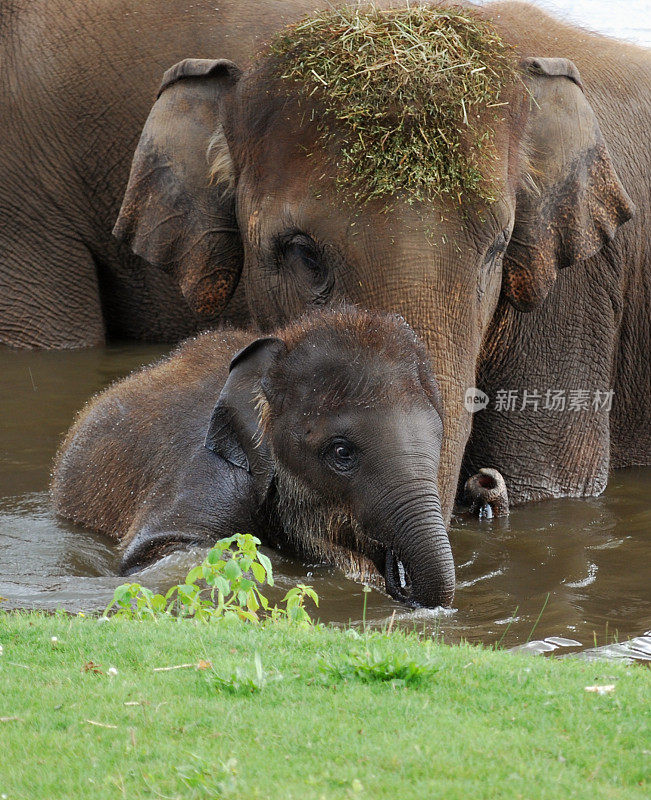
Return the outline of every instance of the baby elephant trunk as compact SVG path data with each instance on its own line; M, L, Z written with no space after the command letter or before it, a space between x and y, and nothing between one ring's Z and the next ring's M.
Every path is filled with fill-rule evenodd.
M450 544L442 517L438 492L424 496L414 497L402 503L397 511L387 517L388 524L387 539L390 543L386 553L385 578L387 591L394 598L412 606L434 607L451 605L454 597L455 581L455 572Z

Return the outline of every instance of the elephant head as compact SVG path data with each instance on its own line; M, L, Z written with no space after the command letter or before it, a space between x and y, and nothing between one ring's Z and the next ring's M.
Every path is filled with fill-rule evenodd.
M347 134L342 129L325 145L320 134L321 114L317 95L310 106L297 86L273 79L270 57L245 72L229 61L187 60L168 71L142 135L115 233L145 259L175 273L187 300L198 310L213 313L223 308L238 281L243 281L252 316L265 329L297 316L304 308L345 298L361 305L401 313L425 340L442 392L446 428L439 480L445 518L451 513L462 456L470 429L470 415L463 406L465 388L473 385L482 342L501 295L520 311L531 311L544 301L559 271L595 254L633 214L633 207L616 174L594 112L584 92L577 68L568 59L530 57L524 45L515 51L521 76L505 89L499 115L490 118L495 154L489 168L495 190L492 202L467 195L461 200L441 195L428 202L411 202L407 191L357 204L338 181Z
M397 317L342 308L302 318L274 336L259 338L235 356L209 426L205 446L235 467L252 474L259 503L272 487L266 509L277 524L271 538L290 545L305 561L333 563L358 577L373 578L374 568L384 577L387 591L400 601L423 606L451 605L454 592L454 565L439 501L437 474L443 427L440 394L425 350L406 323Z

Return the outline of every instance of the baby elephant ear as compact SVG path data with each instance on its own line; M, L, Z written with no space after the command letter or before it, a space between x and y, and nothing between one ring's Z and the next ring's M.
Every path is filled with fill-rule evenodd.
M137 255L174 276L190 306L198 313L215 317L225 308L239 281L243 260L242 246L234 209L234 167L224 133L225 103L236 85L241 73L236 65L226 60L186 59L166 71L156 102L151 109L134 156L129 181L113 234Z
M284 341L274 337L264 337L256 340L235 355L231 361L229 375L213 411L205 441L205 447L238 468L248 471L253 475L261 492L265 493L273 474L270 451L262 438L258 405L261 389L261 381L273 362L285 349Z
M520 178L516 193L516 212L514 229L504 260L503 289L511 304L520 311L533 310L544 300L557 276L557 271L593 256L614 237L618 227L633 216L634 206L617 176L593 109L586 97L578 70L571 61L561 58L530 58L524 60L525 79L532 96L525 96L528 110L520 147Z

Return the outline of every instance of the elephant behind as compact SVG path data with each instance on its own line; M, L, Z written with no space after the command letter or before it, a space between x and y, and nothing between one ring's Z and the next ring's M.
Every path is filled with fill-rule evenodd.
M345 308L315 312L269 336L257 339L243 331L212 331L182 344L171 356L124 379L89 402L66 437L55 461L51 493L58 514L117 539L123 551L122 569L129 572L184 544L207 544L238 532L255 532L264 542L290 550L308 562L335 564L357 579L383 582L391 596L411 604L433 606L452 603L455 571L438 497L437 475L442 433L440 394L425 350L406 323L397 317Z
M651 125L651 66L647 51L558 22L537 9L521 3L499 3L478 7L464 4L463 13L438 3L428 7L446 35L457 35L464 25L508 47L517 75L493 103L477 104L470 113L449 77L458 106L457 120L414 130L426 141L450 142L468 120L485 119L494 149L492 160L483 160L479 146L451 151L420 179L433 189L425 202L398 158L383 196L361 197L347 178L360 129L348 125L358 106L346 104L345 89L356 73L336 77L342 51L319 71L301 69L321 41L343 50L356 28L356 12L331 13L308 48L292 58L292 32L250 66L224 58L186 59L167 71L134 157L131 177L115 233L146 260L176 274L185 297L200 310L218 308L242 284L253 318L265 329L296 316L306 307L347 299L364 306L401 313L425 341L441 385L446 429L439 476L444 515L449 519L459 480L485 466L496 467L504 476L512 502L601 493L610 467L651 463L649 207L650 197L648 130ZM367 138L369 147L391 146L391 119L400 115L399 98L410 88L389 52L363 73L391 100L374 104L376 136ZM479 163L493 186L490 199L460 184L438 193L442 166L465 151L468 162L458 161L460 173ZM419 8L361 12L381 28L398 18L390 37L408 49L400 31L424 10ZM478 385L494 402L473 418L464 405L465 390ZM560 409L546 399L556 392L583 397L580 405ZM511 391L517 402L505 407L496 401ZM612 404L594 402L612 393ZM419 101L426 108L432 97L426 93ZM432 42L422 37L424 53ZM481 65L466 76L481 75Z
M187 55L219 53L246 62L265 35L301 15L311 4L302 0L228 0L219 4L205 0L96 0L90 9L87 0L12 0L0 6L0 344L18 347L72 348L102 344L107 337L171 343L211 324L219 314L203 317L186 303L176 279L133 255L110 235L125 189L134 148L155 96L162 71ZM225 317L242 326L249 318L242 291L232 301Z
M107 335L154 340L177 340L216 317L233 291L226 313L240 320L250 311L256 322L272 328L309 307L345 297L364 306L402 313L424 339L437 370L446 412L446 432L439 483L445 515L450 515L459 478L492 464L504 474L512 502L602 492L610 468L651 462L649 210L650 196L648 130L651 125L649 52L560 22L523 3L496 3L466 11L493 24L518 57L522 73L495 129L497 200L488 207L470 202L415 207L397 193L387 215L384 202L356 206L336 182L341 147L326 151L316 143L310 115L287 113L274 90L252 60L277 29L324 4L311 0L227 0L221 3L148 0L86 3L81 0L15 0L0 11L0 114L3 120L0 155L0 342L20 346L70 347L101 343ZM523 392L560 389L589 393L615 391L612 408L560 413L544 404L521 406ZM128 176L130 158L164 70L184 58L192 59L169 73L143 133L118 231L125 242L119 246L110 234ZM491 406L472 418L462 404L465 390L477 385L494 400L498 392L515 390L521 403L507 410ZM138 176L156 151L167 171L148 208L138 193ZM210 184L211 164L223 184ZM188 224L178 235L173 226L181 218ZM162 209L166 230L151 212Z

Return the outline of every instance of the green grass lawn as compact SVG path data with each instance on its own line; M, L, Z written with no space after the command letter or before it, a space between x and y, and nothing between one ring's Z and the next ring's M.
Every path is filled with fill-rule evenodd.
M101 798L392 798L476 798L649 798L649 670L609 663L545 659L469 647L450 647L397 633L366 640L340 630L269 625L202 623L164 619L157 621L108 620L27 614L0 614L0 795L8 799ZM373 675L397 663L417 680L420 664L426 667L415 685L372 679ZM353 661L367 662L366 650L375 663L366 682L354 673ZM615 684L614 691L601 695L584 690L591 685ZM259 656L267 681L256 678L255 653ZM211 663L165 671L154 668L188 664ZM238 665L243 672L234 682L229 679Z

